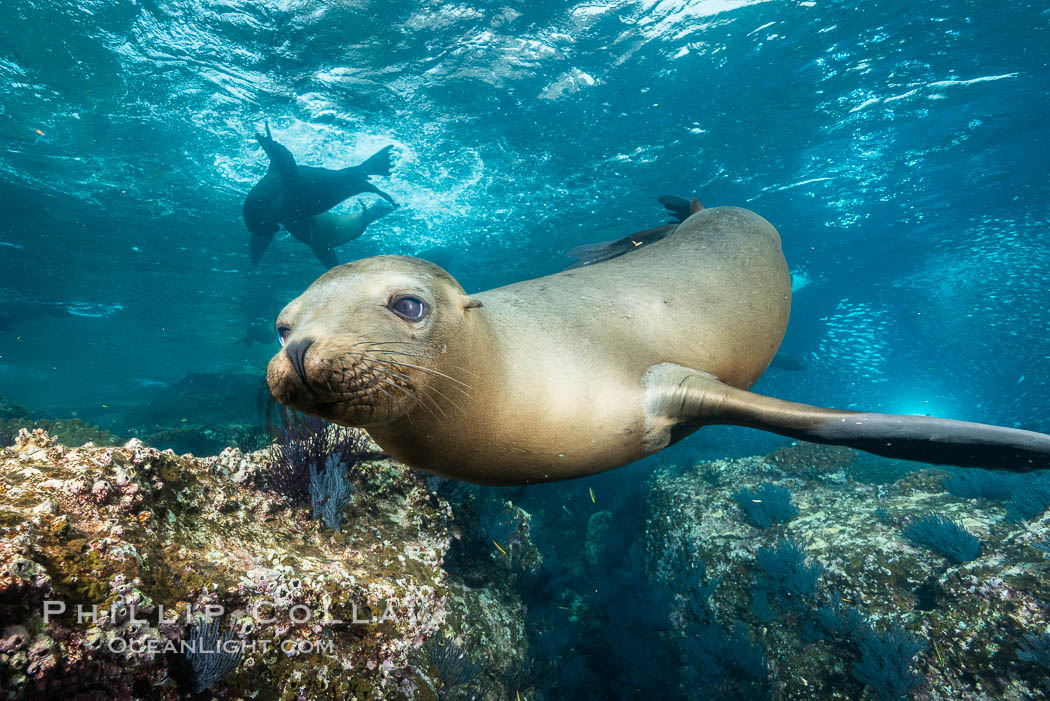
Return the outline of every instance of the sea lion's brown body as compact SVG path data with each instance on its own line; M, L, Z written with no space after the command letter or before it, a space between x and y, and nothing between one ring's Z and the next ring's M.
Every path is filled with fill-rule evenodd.
M746 210L724 208L701 211L669 238L606 262L475 294L484 307L470 312L486 342L468 366L478 376L463 376L473 387L474 401L460 402L468 414L457 424L455 440L438 439L440 446L413 440L408 418L368 430L378 443L398 459L437 473L485 482L503 482L503 475L514 475L514 481L544 481L593 473L639 459L653 452L643 400L645 375L655 364L668 363L703 369L733 386L748 388L757 380L775 354L787 327L790 305L790 279L777 232L764 219ZM717 292L730 284L741 292L728 296Z
M345 425L363 426L383 449L407 464L440 475L482 483L517 484L570 478L609 469L649 455L708 423L742 424L817 441L850 445L885 454L929 459L943 432L948 442L978 434L977 450L965 449L965 441L943 454L953 463L993 466L1002 459L1023 461L1010 467L1029 470L1050 456L1050 436L939 419L842 412L779 401L746 392L771 362L783 337L790 311L790 279L777 231L763 218L748 210L723 207L696 212L666 238L612 260L467 296L451 276L425 261L388 255L333 268L281 314L277 326L287 330L288 347L271 360L268 377L273 394L283 403ZM389 302L407 294L426 303L429 314L419 322L407 321L390 311ZM989 460L988 443L1000 450Z

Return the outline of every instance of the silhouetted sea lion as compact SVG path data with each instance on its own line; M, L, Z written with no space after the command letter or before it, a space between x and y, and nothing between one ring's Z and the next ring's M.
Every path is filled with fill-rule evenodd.
M267 123L265 133L254 136L271 161L266 174L249 192L244 203L243 214L247 227L251 233L250 256L253 263L257 264L281 224L298 239L312 246L312 231L319 225L311 220L354 195L367 192L379 195L396 207L395 201L368 181L370 175L390 175L390 155L391 146L382 148L360 165L337 170L297 165L291 152L273 139ZM315 248L315 253L321 259L323 255ZM334 261L334 254L327 259Z
M334 248L361 236L369 224L394 210L379 201L371 204L363 204L353 212L347 213L327 212L305 220L299 232L293 231L292 234L309 245L318 259L328 268L338 265Z
M844 445L887 456L938 463L1027 471L1050 466L1050 436L1029 431L937 418L833 410L770 398L746 391L766 369L782 341L790 310L791 282L778 233L765 219L745 209L722 207L697 211L665 238L605 262L470 295L444 270L423 260L386 255L357 261L329 270L279 314L276 327L284 347L270 360L267 379L274 398L289 406L346 426L362 426L387 453L406 464L446 477L491 484L517 484L571 478L606 470L651 455L707 424L738 424L818 443Z

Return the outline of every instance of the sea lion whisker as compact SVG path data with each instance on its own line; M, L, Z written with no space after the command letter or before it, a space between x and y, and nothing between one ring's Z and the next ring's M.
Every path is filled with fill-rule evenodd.
M435 360L435 356L410 353L392 349L380 348L373 347L383 345L392 344L410 345L410 342L398 341L380 341L376 342L360 342L356 343L351 347L357 347L363 345L374 346L371 348L365 349L360 352L369 354L376 353L381 353L411 357L423 360ZM454 368L479 378L479 374L469 369L458 365Z
M431 355L425 355L417 353L410 353L403 350L382 347L386 342L376 342L368 344L370 347L362 349L358 352L367 353L383 353L395 355L403 355L428 360L435 360L435 356ZM406 342L402 345L409 345ZM359 344L355 344L355 348Z
M442 418L448 421L448 416L437 402L427 396L414 394L406 387L400 385L388 379L380 380L386 382L399 389L407 396L415 399L420 402L420 406L429 411L434 418ZM433 406L433 409L423 401L428 398ZM388 377L385 370L377 370ZM434 409L441 413L440 417L435 413Z
M375 385L371 385L371 388L375 389L381 392L385 395L392 401L393 399L393 395L386 391L382 388ZM369 379L373 381L379 380L373 374Z
M431 387L430 386L429 391L436 393L458 410L463 412L463 408L450 398L435 388ZM391 371L386 370L383 372L391 373L408 381L411 382L411 378L409 376ZM440 411L440 405L438 402L428 395L420 395L420 399L425 398L429 399ZM473 401L473 399L470 395L466 395L469 400Z
M467 400L474 401L474 397L468 391L468 389L474 389L462 383L464 387L453 386L452 388L462 393ZM441 396L454 405L457 409L461 409L461 407L448 397L442 393L438 392ZM411 380L410 376L404 375L400 375L406 379ZM383 363L384 361L378 359L374 361L378 363ZM395 363L398 365L405 365L400 363ZM418 368L421 370L427 370L424 368ZM430 389L437 391L435 387ZM417 366L409 366L413 368Z
M450 376L432 369L412 364L379 357L369 354L354 352L347 352L345 356L362 360L366 363L378 363L386 365L392 365L413 368L452 380L463 387L454 387L459 391L468 399L473 400L473 396L466 391L475 389L468 384ZM405 379L411 381L411 378L406 375Z
M470 385L442 372L432 369L409 363L385 359L376 359L376 362L379 362L413 368L425 372L438 376L440 376L457 383L468 389L474 389Z
M406 345L411 345L413 342L405 341L397 341L392 340L388 341L375 341L367 342L361 341L354 344L354 346L367 345L371 346L380 345L391 345L395 344Z
M407 391L402 387L388 379L377 377L373 374L372 378L375 383L374 387L385 394L388 398L388 410L393 412L394 406L394 399L393 395L379 387L378 383L382 382L401 390L407 394Z
M404 390L405 389L394 383L379 377L376 371L376 369L366 364L363 368L362 374L366 379L370 381L368 387L383 393L388 399L388 411L393 411L394 407L394 396L379 386L379 382L384 382L398 389ZM371 406L371 415L375 416L375 406Z
M394 371L386 369L370 368L370 369L381 372L388 377L398 377L404 379L410 386L414 388L411 377L402 373L398 373ZM427 394L419 395L410 395L406 388L405 393L421 401L425 399L431 401L436 408L448 419L439 403ZM437 392L443 398L458 410L462 411L462 408L452 400L439 391L430 387L431 391Z
M387 349L368 349L367 353L385 353L393 355L400 355L425 360L435 360L435 356L413 354L400 351L396 351ZM481 376L479 374L469 369L458 365L454 368L477 377Z
M393 355L410 357L427 360L434 360L433 356L410 353L391 349L377 348L373 348L363 351L367 353L380 353Z

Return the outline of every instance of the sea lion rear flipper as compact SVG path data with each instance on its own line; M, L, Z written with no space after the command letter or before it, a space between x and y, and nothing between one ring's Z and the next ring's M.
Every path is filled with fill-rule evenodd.
M356 170L367 177L370 175L389 176L392 165L391 162L391 155L392 145L388 145L378 151L358 166L356 166Z
M650 369L646 376L647 446L658 449L685 436L703 425L722 424L746 426L816 443L847 446L883 456L940 464L1010 470L1020 472L1050 468L1050 435L1012 428L923 416L897 415L836 410L775 399L729 386L706 374L671 364L661 364Z
M663 205L677 222L681 223L692 214L694 214L704 208L698 199L694 198L691 201L681 197L670 195L665 195L657 198L659 202Z
M372 184L366 181L361 191L364 192L370 192L378 195L388 201L395 209L399 206L390 195L382 191Z
M294 179L298 172L294 157L288 149L273 139L267 122L265 135L256 133L255 137L264 150L270 160L270 169L278 171L283 178Z

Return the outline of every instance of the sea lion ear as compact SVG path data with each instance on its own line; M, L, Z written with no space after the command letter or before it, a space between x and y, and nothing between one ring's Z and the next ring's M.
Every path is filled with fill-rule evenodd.
M470 297L466 297L466 300L464 304L464 309L468 309L479 308L483 306L482 302L476 298Z

